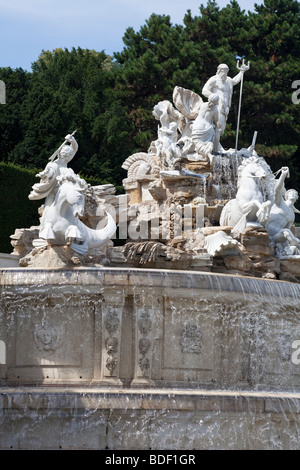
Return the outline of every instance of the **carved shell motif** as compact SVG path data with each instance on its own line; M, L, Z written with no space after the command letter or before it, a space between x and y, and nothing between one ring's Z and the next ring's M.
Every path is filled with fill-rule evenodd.
M159 168L155 160L152 156L148 154L143 152L139 152L132 155L125 160L122 166L122 168L128 171L127 176L129 178L136 178L137 176L156 173Z
M177 122L181 119L181 114L173 107L172 103L166 100L162 101L161 101L154 106L152 113L153 115L156 119L161 121L161 124L164 124L164 116L168 118L169 122Z
M230 250L237 251L240 244L239 242L228 235L223 231L219 231L215 233L206 237L205 241L205 245L204 247L211 256L219 255Z
M176 86L173 91L173 101L178 110L188 119L193 120L197 118L201 106L203 102L202 98L196 93L190 90L180 87Z

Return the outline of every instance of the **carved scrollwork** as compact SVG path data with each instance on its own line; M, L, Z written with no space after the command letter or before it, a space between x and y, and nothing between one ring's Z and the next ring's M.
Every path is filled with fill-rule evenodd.
M143 312L140 317L139 321L138 322L138 326L141 333L141 334L146 335L148 334L151 329L152 325L152 322L150 318L149 313L145 312Z
M150 361L148 357L146 357L151 347L151 341L148 336L151 333L152 323L149 312L143 311L140 315L138 322L138 328L141 336L138 343L138 347L140 356L139 361L139 365L143 376L147 376L150 368Z
M159 173L159 167L155 160L152 156L148 154L143 152L139 152L132 155L126 159L122 166L123 169L127 170L127 177L131 179L136 179L136 177L148 174L152 174L155 175Z
M143 376L146 376L148 371L150 367L150 362L148 358L144 357L142 357L141 359L140 357L139 364L143 374Z
M120 327L120 320L118 315L115 309L110 307L104 318L104 323L106 331L105 347L107 352L108 358L107 356L105 366L109 371L111 376L112 376L116 367L118 361L116 356L118 356L119 341L117 337L113 336L113 334L117 334Z
M151 341L147 338L141 338L139 341L139 350L142 355L145 355L148 351L151 345Z
M110 337L106 339L105 344L106 349L108 354L111 354L117 352L118 348L118 346L119 342L117 338L113 337Z
M117 359L114 357L108 356L106 362L106 367L110 372L111 377L112 375L117 363Z
M118 328L120 324L120 321L116 313L117 312L111 311L105 316L104 324L105 322L105 327L108 332L111 333L115 332Z

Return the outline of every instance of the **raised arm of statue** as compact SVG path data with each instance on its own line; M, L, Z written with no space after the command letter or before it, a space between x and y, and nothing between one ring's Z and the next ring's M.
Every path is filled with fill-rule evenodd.
M68 162L73 158L78 149L78 145L76 139L75 141L74 134L76 133L76 129L72 134L68 134L65 138L65 140L61 146L53 153L49 159L52 163L55 159L65 159L67 162L67 155L68 157ZM66 145L67 143L68 142L72 145Z
M275 185L275 189L274 200L276 205L279 205L281 202L283 196L284 184L286 177L289 177L289 168L287 167L282 167L280 171L281 171L281 175L280 176L276 181Z

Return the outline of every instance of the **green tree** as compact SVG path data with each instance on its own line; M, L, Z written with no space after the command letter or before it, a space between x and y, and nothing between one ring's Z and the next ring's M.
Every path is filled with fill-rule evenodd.
M17 144L23 140L25 133L24 123L22 117L23 104L30 85L30 76L32 75L20 68L14 70L8 67L6 68L0 68L0 79L5 83L6 89L6 104L0 105L0 161L8 162L9 156Z
M9 161L30 167L44 167L49 157L61 143L65 135L77 129L77 137L80 145L78 152L71 164L75 171L86 170L92 162L90 174L93 175L95 155L101 160L99 149L102 138L102 128L98 129L97 136L93 130L95 120L100 114L105 112L106 100L112 77L109 66L110 58L103 52L99 52L73 48L71 51L58 49L51 52L45 50L34 64L30 82L30 87L23 102L22 111L22 119L24 131L24 137L8 155Z
M117 87L123 94L119 94L121 101L128 108L128 117L132 125L132 151L145 150L149 142L156 138L157 125L152 115L153 106L161 99L172 100L172 93L174 86L179 85L201 94L202 87L208 78L215 74L218 63L226 63L230 69L230 76L236 75L236 55L251 61L251 67L245 76L243 94L239 141L239 146L249 147L254 131L258 131L257 148L275 171L283 165L291 166L292 176L288 184L298 186L300 182L299 155L299 113L300 107L292 103L292 82L300 78L299 41L300 28L299 15L299 2L292 0L265 0L264 5L257 6L254 13L243 11L236 0L232 0L225 8L220 9L215 1L209 0L206 5L200 5L200 15L193 17L188 9L183 26L171 24L169 16L152 15L143 27L137 33L131 28L127 29L124 38L125 48L121 52L114 55L121 68ZM240 84L234 88L232 105L222 143L225 148L234 147L238 113Z
M245 129L253 130L255 126L259 132L258 143L258 150L266 159L274 171L285 165L290 167L292 178L286 183L296 187L300 185L299 149L300 127L300 107L292 103L292 83L300 77L300 2L293 0L265 0L263 5L256 6L256 13L249 13L249 40L251 41L253 53L252 67L245 88L245 98L243 106L246 110L242 124Z
M132 134L131 139L133 146L132 150L136 151L149 146L151 139L158 125L152 115L153 106L162 99L170 99L174 85L171 78L180 68L180 57L182 46L182 26L172 26L169 16L152 14L138 33L131 28L127 29L123 38L125 46L123 51L115 54L116 61L120 65L117 84L117 95L127 112L127 116Z

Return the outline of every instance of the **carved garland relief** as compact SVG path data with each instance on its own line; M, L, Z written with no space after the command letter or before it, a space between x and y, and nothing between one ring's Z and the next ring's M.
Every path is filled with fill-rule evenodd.
M141 336L138 343L139 353L140 354L139 361L139 365L141 369L143 377L149 376L150 362L149 357L146 357L151 345L151 341L148 336L151 331L152 325L152 321L149 312L143 311L140 316L138 322L138 328Z
M118 317L117 312L112 308L106 315L104 321L105 328L109 335L105 341L105 346L108 356L106 360L106 367L109 371L111 377L117 364L117 360L116 356L118 351L119 343L119 339L113 336L118 330L120 325L120 321Z

